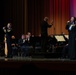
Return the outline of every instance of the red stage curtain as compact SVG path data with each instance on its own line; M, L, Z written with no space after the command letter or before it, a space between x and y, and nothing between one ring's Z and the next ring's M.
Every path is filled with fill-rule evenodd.
M27 26L28 32L29 30L32 34L37 35L39 35L41 33L40 30L40 24L45 16L49 17L49 23L51 23L51 20L54 20L54 26L53 24L52 28L49 28L48 31L49 36L51 34L61 34L63 31L66 35L67 33L67 32L65 28L65 26L68 19L69 21L70 14L69 16L70 12L70 7L69 9L70 5L70 4L69 0L27 0L27 22L28 28Z

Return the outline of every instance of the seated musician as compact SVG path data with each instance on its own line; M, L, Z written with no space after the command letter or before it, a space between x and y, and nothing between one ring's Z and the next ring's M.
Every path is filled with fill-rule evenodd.
M21 39L19 39L18 44L20 48L22 53L23 53L22 56L26 56L28 53L28 44L26 40L25 34L22 34Z
M18 43L16 38L13 34L12 36L12 41L11 39L12 44L11 42L12 50L13 57L15 54L17 57L18 53Z

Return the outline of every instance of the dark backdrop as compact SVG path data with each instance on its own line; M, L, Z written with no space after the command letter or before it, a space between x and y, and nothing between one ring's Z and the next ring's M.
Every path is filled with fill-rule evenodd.
M27 6L28 10L27 8L28 16L28 29L32 34L37 35L41 34L40 29L40 24L42 20L43 20L45 16L49 17L49 22L50 24L53 19L54 23L53 27L48 29L48 33L49 35L52 34L61 34L62 32L66 34L67 34L67 32L65 28L67 20L69 20L70 16L70 0L27 0Z
M10 22L12 23L12 27L14 32L14 35L18 38L22 37L21 36L21 34L26 33L27 33L29 30L32 34L37 35L41 34L40 29L40 24L43 19L45 16L49 17L49 23L51 23L51 20L54 20L54 24L53 27L48 29L48 33L49 35L52 34L61 34L63 32L66 34L68 34L65 28L65 26L68 19L69 21L70 15L70 4L69 0L1 0L0 3L0 39L4 39L2 38L3 36L2 27L6 25L9 21Z
M2 0L1 2L0 0L0 40L3 41L1 39L4 39L2 38L4 34L3 35L2 27L7 25L8 22L11 22L12 24L13 31L15 36L18 38L20 38L20 36L24 31L23 27L24 28L23 26L24 22L24 18L23 17L24 13L23 10L24 12L23 8L24 10L23 4L23 0Z

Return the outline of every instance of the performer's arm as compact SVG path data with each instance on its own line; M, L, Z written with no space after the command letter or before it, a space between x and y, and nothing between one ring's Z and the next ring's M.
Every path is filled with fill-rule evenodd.
M70 22L68 20L65 28L68 30L69 30Z
M53 21L52 19L50 26L48 23L48 27L52 27L53 23Z

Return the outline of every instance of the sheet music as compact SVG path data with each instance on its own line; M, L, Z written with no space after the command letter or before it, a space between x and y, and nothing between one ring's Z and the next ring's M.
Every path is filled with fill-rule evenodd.
M63 35L68 39L69 39L69 36L67 35Z
M55 37L57 40L58 41L63 41L64 43L65 40L63 36L62 35L58 36L60 35L56 35Z

